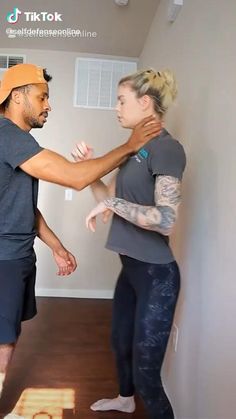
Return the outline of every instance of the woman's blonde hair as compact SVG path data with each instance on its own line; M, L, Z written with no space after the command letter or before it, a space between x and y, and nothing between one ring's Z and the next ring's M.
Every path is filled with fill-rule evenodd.
M119 81L119 85L125 84L129 84L136 93L138 98L147 95L153 99L155 112L162 116L166 113L167 109L176 97L177 95L177 85L175 77L173 73L168 69L158 72L153 69L146 69L124 77Z

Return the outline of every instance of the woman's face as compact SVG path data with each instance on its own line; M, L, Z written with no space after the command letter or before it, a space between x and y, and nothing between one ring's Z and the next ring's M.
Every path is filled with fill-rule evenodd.
M122 127L127 128L133 128L145 117L151 114L150 110L147 110L147 106L145 105L143 97L137 99L136 93L134 92L129 84L123 84L118 87L118 99L116 107L117 115L119 121Z

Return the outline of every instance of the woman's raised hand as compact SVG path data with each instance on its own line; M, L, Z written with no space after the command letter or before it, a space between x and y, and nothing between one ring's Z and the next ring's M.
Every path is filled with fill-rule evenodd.
M76 146L71 153L72 156L76 162L78 162L90 159L93 157L93 148L88 145L84 142L83 141L81 142L76 144Z

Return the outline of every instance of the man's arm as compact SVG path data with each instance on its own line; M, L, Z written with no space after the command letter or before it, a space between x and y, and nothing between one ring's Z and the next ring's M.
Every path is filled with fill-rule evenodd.
M77 266L76 261L73 255L65 249L58 237L55 234L49 227L47 224L40 211L37 208L36 219L36 224L37 234L40 239L52 250L55 261L58 267L58 275L69 275L75 270Z
M135 127L128 141L124 144L111 151L102 157L76 163L72 163L62 156L56 153L46 149L40 152L20 165L21 169L33 177L79 190L84 188L93 182L107 174L122 163L129 155L134 153L140 149L144 144L157 135L159 135L162 127L161 127L160 123L154 122L156 120L152 117L148 117Z

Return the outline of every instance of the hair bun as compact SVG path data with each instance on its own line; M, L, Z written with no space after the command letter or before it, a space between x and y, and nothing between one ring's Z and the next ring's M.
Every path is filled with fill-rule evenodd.
M159 71L157 74L163 79L164 84L167 88L172 99L172 101L176 98L177 94L177 83L174 75L173 72L168 69L164 69L166 70Z

